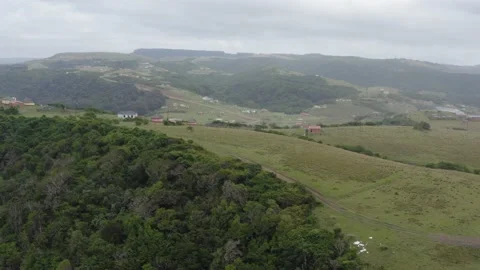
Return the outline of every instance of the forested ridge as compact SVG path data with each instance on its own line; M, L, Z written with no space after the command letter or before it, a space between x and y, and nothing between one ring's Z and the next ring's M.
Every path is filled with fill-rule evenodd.
M46 69L28 70L26 66L20 65L16 66L8 66L0 67L0 96L14 96L20 99L27 98L31 98L37 103L43 104L56 103L62 103L70 107L77 108L84 108L91 107L116 112L122 110L134 110L141 114L158 109L165 104L165 97L158 92L151 92L141 91L136 88L133 83L120 83L110 82L102 79L98 73L80 72L76 72L73 70L62 70Z
M27 118L20 116L0 115L0 269L9 269L360 269L361 264L339 230L332 232L320 229L311 211L317 203L301 186L282 182L270 173L262 171L260 166L230 159L220 159L192 143L149 131L116 127L106 120L97 119L92 112L79 118Z

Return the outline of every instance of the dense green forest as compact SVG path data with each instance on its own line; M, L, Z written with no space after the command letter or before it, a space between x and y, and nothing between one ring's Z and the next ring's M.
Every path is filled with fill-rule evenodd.
M130 110L136 111L141 114L158 109L165 103L165 97L158 92L147 92L138 90L133 83L117 83L107 81L99 77L98 73L77 72L62 70L43 69L29 70L24 66L20 65L18 66L8 66L0 67L0 95L5 96L15 96L20 99L27 98L31 98L37 103L43 104L56 103L62 103L70 107L77 108L94 107L100 109L111 111Z
M286 69L312 75L316 74L326 77L341 80L364 87L381 86L398 88L412 94L421 91L428 91L446 93L448 101L480 106L480 76L478 67L459 67L402 59L391 59L379 60L356 57L342 57L318 55L288 55L282 56L238 58L234 59L226 58L214 58L198 63L213 69L233 73L240 73L269 66Z
M220 159L192 143L149 131L116 127L105 120L97 119L92 112L78 118L27 118L20 116L0 115L0 269L236 269L360 269L362 265L339 229L332 232L320 229L311 211L317 203L301 186L282 182L271 173L263 172L260 166L230 159Z
M174 86L191 90L201 95L212 96L231 103L252 108L265 108L271 111L277 111L289 113L298 113L317 104L327 103L341 97L351 97L357 95L357 90L353 88L342 86L333 86L328 84L323 78L314 76L303 76L293 75L278 69L272 68L263 68L265 69L254 70L231 75L212 74L208 75L182 75L174 74L169 79Z

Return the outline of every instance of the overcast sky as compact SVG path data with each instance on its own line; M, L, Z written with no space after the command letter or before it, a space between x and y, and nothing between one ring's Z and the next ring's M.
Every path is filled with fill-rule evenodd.
M286 53L318 53L332 55L350 55L377 58L409 58L455 64L480 64L480 0L170 0L0 0L0 57L47 57L59 52L86 51L105 51L130 52L137 48L170 48L223 50L227 52Z

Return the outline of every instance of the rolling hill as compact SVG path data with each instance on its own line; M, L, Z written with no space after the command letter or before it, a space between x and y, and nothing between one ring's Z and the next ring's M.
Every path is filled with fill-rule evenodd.
M202 75L194 75L190 74L178 75L173 75L168 78L173 86L190 90L204 96L211 96L238 105L254 108L265 108L272 111L291 113L298 113L317 104L333 102L336 98L355 97L359 91L351 87L328 84L325 79L315 76L306 76L293 74L274 68L264 68L259 70L253 70L231 75L216 74Z
M87 116L76 118L18 118L0 115L0 195L2 199L0 206L0 268L5 269L274 269L294 269L298 264L308 270L329 268L331 264L346 269L358 269L363 265L342 232L317 228L313 214L315 199L299 185L284 183L258 166L231 159L221 159L192 143L139 129L129 129L113 126L109 121Z
M411 95L417 98L422 98L422 95L415 95L420 92L427 91L445 93L447 102L468 104L480 107L480 74L478 74L478 67L463 67L435 64L402 59L390 59L380 60L355 57L342 57L318 55L288 55L281 57L273 55L260 57L226 58L213 58L200 62L204 66L225 72L236 73L245 72L249 70L271 66L311 75L317 74L326 77L345 81L363 87L383 86L396 88L402 90L405 95ZM423 99L429 99L428 95Z
M0 67L0 95L5 96L15 96L21 100L28 97L41 104L58 103L62 103L70 107L77 108L93 107L110 111L129 110L134 110L141 114L160 108L165 102L164 96L159 92L142 91L136 88L134 84L128 83L111 82L101 78L99 74L90 72L82 72L68 71L56 69L39 69L29 70L26 66L21 65L17 66L8 66Z

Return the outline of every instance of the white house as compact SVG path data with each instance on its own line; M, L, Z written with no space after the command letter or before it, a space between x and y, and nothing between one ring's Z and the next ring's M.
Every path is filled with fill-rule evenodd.
M15 104L17 101L16 97L7 97L2 99L2 104L7 104L5 105L11 104Z
M117 115L117 117L123 119L134 118L138 117L138 114L136 112L130 111L122 111L124 112L119 112Z

